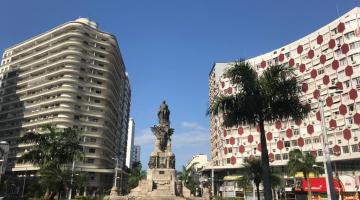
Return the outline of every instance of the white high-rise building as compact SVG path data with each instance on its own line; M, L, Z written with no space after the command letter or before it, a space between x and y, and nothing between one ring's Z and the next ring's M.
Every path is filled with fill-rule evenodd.
M298 86L301 91L300 97L302 102L312 111L302 120L289 120L270 122L265 124L268 151L271 166L285 174L290 151L296 148L312 154L320 165L324 160L324 155L322 143L322 133L320 115L320 104L323 102L329 149L334 170L341 178L347 176L351 177L353 182L360 179L360 145L359 141L360 135L360 96L359 92L360 84L360 8L355 8L339 18L307 35L291 43L266 53L247 60L256 70L259 75L268 67L272 65L282 64L293 69L296 77L303 84ZM242 168L245 158L261 156L261 147L258 127L250 124L245 124L229 128L222 126L223 115L210 115L211 133L211 155L213 163L218 169L227 170ZM239 87L231 83L229 79L223 77L223 73L234 65L233 61L227 63L215 63L209 75L209 83L210 89L209 94L210 102L215 101L217 97L234 95L239 92ZM341 95L329 88L335 86L338 90L342 90ZM351 194L355 194L355 183L353 188L348 190ZM229 195L222 187L219 191ZM236 194L235 190L231 192L232 197ZM286 34L286 27L282 33ZM281 41L281 35L277 38Z
M88 172L88 181L87 186L88 194L102 188L111 188L114 169L114 157L119 159L119 167L123 167L125 163L131 90L124 64L117 41L114 35L101 31L95 22L82 18L73 21L68 22L32 38L8 48L4 51L0 68L0 140L7 141L10 145L10 151L8 157L8 170L20 173L37 170L37 168L27 163L16 163L17 159L23 152L27 150L28 146L19 146L16 140L27 132L36 131L42 125L50 123L60 128L73 127L82 131L82 143L85 154L85 161L75 163L75 169L84 172Z
M131 154L133 154L134 142L135 126L135 122L133 118L130 118L129 121L128 132L127 143L126 160L126 166L129 168L131 168L134 161L133 158L135 157Z
M138 145L134 145L133 152L133 162L139 162L140 160L141 147Z

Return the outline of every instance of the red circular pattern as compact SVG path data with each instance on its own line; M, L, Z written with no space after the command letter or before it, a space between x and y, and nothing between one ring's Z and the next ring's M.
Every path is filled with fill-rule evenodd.
M293 135L292 129L288 128L286 131L286 136L289 138L291 138Z
M315 91L314 89L313 96L315 99L318 99L320 95L320 92L317 88Z
M338 90L342 90L343 89L343 85L342 82L338 82L336 83L336 87Z
M257 146L257 150L261 152L261 144L260 142Z
M222 81L221 84L222 88L224 88L225 84L226 83Z
M266 135L267 140L270 141L274 138L273 137L272 132L268 132Z
M284 61L284 54L280 53L282 54L279 54L278 59L280 62Z
M260 128L259 125L256 125L256 131L259 132L260 132Z
M322 35L318 35L317 40L317 44L320 44L318 45L322 44L323 40L323 36Z
M311 73L310 71L311 77L311 78L315 79L317 76L317 70L316 69L312 69Z
M311 105L308 103L307 103L304 105L305 109L307 109L310 113L311 109Z
M295 63L294 59L292 58L291 58L288 63L290 67L293 67Z
M333 105L333 100L331 96L330 96L326 98L326 104L329 108L330 107Z
M314 57L314 49L313 51L312 49L308 51L308 58L311 59Z
M347 107L345 105L341 104L339 107L339 113L342 115L346 115L347 111Z
M227 136L227 132L225 128L223 131L224 138L225 137Z
M245 152L245 148L244 145L240 145L239 147L239 151L241 154Z
M297 53L300 54L303 52L303 46L301 45L300 44L297 48Z
M336 71L339 67L339 61L337 60L333 60L332 65L332 69Z
M305 64L301 64L299 67L299 70L302 74L306 69L306 68Z
M284 148L284 142L281 140L280 139L277 143L277 147L280 151L281 150Z
M314 157L318 156L317 155L317 151L315 150L311 150L310 152L310 156L311 155Z
M330 49L333 49L334 48L336 44L335 39L330 39L328 43Z
M346 128L346 129L343 130L343 135L344 139L348 140L349 141L350 140L352 136L351 135L351 130Z
M227 89L227 93L230 94L232 93L232 87L230 87Z
M336 128L337 127L337 123L336 120L332 119L329 121L329 127L332 128Z
M321 115L320 111L317 111L316 114L316 119L319 121L321 121Z
M251 143L252 143L254 139L253 136L254 135L249 135L248 138L248 142Z
M231 164L234 165L236 164L236 157L232 156L230 159Z
M228 152L227 148L225 146L224 151L225 156Z
M308 90L308 84L307 83L303 83L302 86L302 90L303 92L307 92Z
M274 161L274 154L273 153L269 153L269 161L272 162Z
M266 61L262 61L260 64L261 67L264 68L266 67Z
M314 133L314 129L313 124L312 126L311 124L307 126L307 133L311 135L312 134Z
M281 127L281 121L279 120L278 119L275 123L275 128L280 129Z
M349 92L349 95L350 99L354 100L358 97L357 90L353 88L353 90L352 88Z
M338 32L342 33L345 29L345 24L341 22L340 22L337 27L338 31Z
M337 156L341 155L341 149L339 145L334 145L333 150L333 154Z
M302 120L299 118L295 120L295 124L298 126L300 126L302 124Z
M330 77L327 75L326 74L323 78L323 83L326 85L328 85L330 81Z
M360 114L358 113L357 113L353 116L354 122L355 124L360 125Z
M320 63L323 64L326 62L326 55L321 55L320 58Z
M239 127L238 130L238 134L241 135L245 132L244 131L243 127Z
M346 76L351 76L353 74L353 70L352 66L349 65L345 68L345 72Z
M345 43L341 46L341 51L343 54L347 54L349 51L349 45Z
M304 145L304 139L301 137L299 137L298 140L298 145L299 147L303 147Z
M233 145L235 144L235 138L233 137L232 136L229 140L230 144Z

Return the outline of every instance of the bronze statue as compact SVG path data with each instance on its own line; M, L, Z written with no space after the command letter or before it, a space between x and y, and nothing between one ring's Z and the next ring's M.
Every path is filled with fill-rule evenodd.
M169 115L170 117L170 109L169 111L168 106L164 100L160 106L158 113L159 124L161 125L165 125L169 126L170 124Z

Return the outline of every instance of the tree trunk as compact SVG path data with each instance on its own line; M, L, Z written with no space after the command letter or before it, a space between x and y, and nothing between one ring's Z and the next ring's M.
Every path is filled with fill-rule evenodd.
M308 178L306 178L307 184L307 188L308 200L312 200L312 194L311 190L310 179Z
M261 200L259 186L259 184L256 184L256 188L257 196L258 200Z
M259 121L260 135L261 149L262 169L262 173L264 190L264 194L265 200L272 200L272 196L270 178L270 172L269 157L267 148L265 132L264 125L264 121L261 116Z

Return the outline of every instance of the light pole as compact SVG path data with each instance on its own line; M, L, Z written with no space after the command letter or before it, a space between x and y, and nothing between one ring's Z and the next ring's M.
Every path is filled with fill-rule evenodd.
M22 193L21 197L25 196L24 195L24 193L26 181L27 167L23 176L23 182Z
M119 159L115 157L111 158L114 160L115 160L115 164L114 171L115 169L114 176L114 181L113 186L110 193L110 196L118 196L117 181L118 171L117 173L118 167L118 161Z
M73 159L72 165L71 178L70 183L70 187L68 196L68 200L71 200L72 194L72 190L73 180L74 172L75 164L75 160Z
M336 200L336 195L335 191L334 184L333 172L330 158L329 147L327 135L327 130L325 122L324 111L324 100L320 97L319 96L320 109L321 121L322 137L322 141L324 156L324 166L327 179L327 186L328 184L327 191L328 195L330 198L330 200ZM337 88L333 86L328 88L332 90ZM343 91L336 91L336 93L340 93Z

